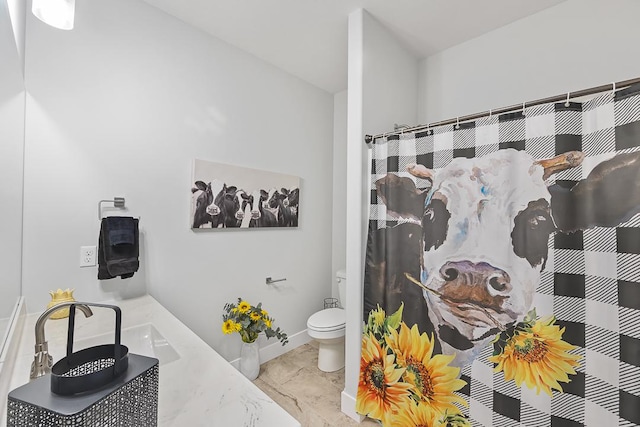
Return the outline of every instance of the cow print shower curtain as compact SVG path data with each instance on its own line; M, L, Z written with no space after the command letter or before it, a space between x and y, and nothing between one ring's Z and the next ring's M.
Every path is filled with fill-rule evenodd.
M631 426L640 425L640 144L640 87L633 87L614 93L607 93L583 103L563 103L528 108L524 111L378 140L373 144L370 217L364 283L364 321L357 412L381 421L383 426Z

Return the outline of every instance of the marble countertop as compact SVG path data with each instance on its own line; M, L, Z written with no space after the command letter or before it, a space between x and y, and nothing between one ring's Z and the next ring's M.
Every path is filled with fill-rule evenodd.
M171 345L180 356L176 359L160 365L159 409L158 420L161 427L183 426L268 427L299 427L300 423L290 415L183 324L153 298L146 296L112 303L122 309L122 330L136 326L151 324ZM30 368L34 352L34 326L38 315L33 314L26 317L9 389L12 390L28 382ZM76 316L75 342L113 332L114 320L114 311L96 308L92 317L86 320L79 311ZM67 320L48 321L46 328L46 336L54 362L64 356L66 346ZM4 413L0 425L6 425L6 413Z

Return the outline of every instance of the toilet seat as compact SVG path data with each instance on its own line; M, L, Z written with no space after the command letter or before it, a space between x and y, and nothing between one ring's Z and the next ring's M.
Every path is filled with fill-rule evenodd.
M308 318L307 325L308 329L318 332L330 332L339 330L345 328L346 318L344 309L336 308L328 308L315 313Z

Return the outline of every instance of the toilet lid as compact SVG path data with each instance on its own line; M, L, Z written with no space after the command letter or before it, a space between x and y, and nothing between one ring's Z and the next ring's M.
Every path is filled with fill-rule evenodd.
M345 310L338 308L328 308L315 313L308 319L307 326L312 329L317 331L328 330L334 330L342 328L345 326Z

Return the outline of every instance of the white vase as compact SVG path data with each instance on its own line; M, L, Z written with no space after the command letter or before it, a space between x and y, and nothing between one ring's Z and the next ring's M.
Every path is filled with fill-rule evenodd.
M240 372L250 380L254 380L258 377L260 370L259 348L257 341L250 343L243 342L242 345L240 357Z

